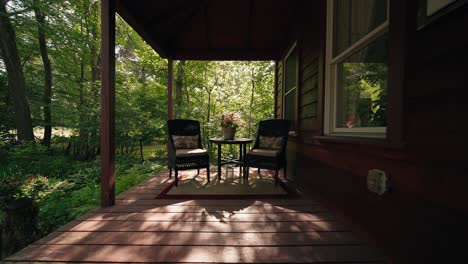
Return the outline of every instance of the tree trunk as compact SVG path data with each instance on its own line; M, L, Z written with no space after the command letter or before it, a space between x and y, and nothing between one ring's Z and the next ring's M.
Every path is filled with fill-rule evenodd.
M84 80L84 62L82 59L80 67L80 75L79 106L79 142L78 155L77 160L86 160L88 157L87 148L89 136L89 131L87 127L88 126L87 122L88 116L87 109L85 101Z
M252 130L252 116L254 100L255 86L254 71L252 68L251 81L252 86L251 93L250 105L249 114L249 123L248 134L248 138L252 137L251 136Z
M100 41L98 29L98 12L95 11L100 9L92 8L95 6L91 6L90 12L85 18L86 32L87 36L91 35L91 39L89 42L90 61L91 77L91 90L93 96L89 99L91 104L93 108L99 108L100 88L100 54ZM98 143L93 139L98 138L98 132L97 127L94 123L94 121L100 119L96 116L94 110L93 113L87 120L93 120L93 122L88 131L88 144L87 159L94 159L94 148ZM99 2L95 2L91 5L95 5Z
M3 210L2 216L1 245L2 244L0 258L5 258L32 243L39 238L39 224L38 222L39 208L37 204L28 199L24 198L15 202L15 204L10 207Z
M143 142L140 138L139 142L140 154L141 162L145 161L144 160L143 147Z
M180 118L181 114L182 100L182 92L184 76L184 70L185 60L181 60L180 62L179 60L175 84L175 119Z
M52 133L52 128L51 121L52 123L51 110L52 84L52 72L51 63L48 56L48 51L46 42L45 27L46 26L45 17L41 10L39 6L38 0L33 0L33 7L37 23L38 31L38 38L41 56L43 62L44 72L44 83L43 104L44 126L44 134L42 144L50 148L50 144Z
M213 90L210 90L208 94L207 112L207 123L210 123L211 113L211 91Z
M4 60L5 65L8 77L8 85L10 93L13 99L17 132L18 141L33 141L34 138L29 101L28 100L24 75L18 52L16 40L16 34L9 18L6 8L7 1L3 0L0 3L0 51Z
M70 154L70 150L72 145L72 142L68 142L68 144L64 152L65 155L69 155Z

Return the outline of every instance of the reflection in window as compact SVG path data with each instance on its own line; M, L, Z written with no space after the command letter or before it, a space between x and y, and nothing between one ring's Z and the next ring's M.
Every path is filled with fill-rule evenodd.
M385 35L349 57L337 65L336 124L336 128L371 127L386 127L387 84L387 55L388 45L387 36Z
M334 15L333 30L334 34L333 53L334 56L338 55L359 40L386 21L387 19L387 0L334 0Z

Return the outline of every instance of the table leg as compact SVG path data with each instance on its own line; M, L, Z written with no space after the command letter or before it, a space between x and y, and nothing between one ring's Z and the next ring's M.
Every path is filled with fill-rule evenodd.
M243 158L242 162L244 167L244 175L242 176L246 177L245 173L246 174L248 175L248 173L250 172L246 171L245 165L246 167L245 161L246 153L247 143L242 144L244 145L243 150ZM247 167L248 169L248 166Z
M241 144L243 143L239 144L239 163L240 161L239 168L239 176L242 177L243 175L242 176L243 162L243 144Z
M217 144L218 146L218 179L221 179L221 144Z

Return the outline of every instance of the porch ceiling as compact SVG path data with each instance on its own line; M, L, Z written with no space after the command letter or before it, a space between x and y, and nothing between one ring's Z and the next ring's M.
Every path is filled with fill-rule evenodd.
M150 44L161 57L179 60L273 60L280 59L288 42L300 0L202 0L198 1L187 0L156 1L152 0L117 0L117 11L123 19L133 27L149 45Z

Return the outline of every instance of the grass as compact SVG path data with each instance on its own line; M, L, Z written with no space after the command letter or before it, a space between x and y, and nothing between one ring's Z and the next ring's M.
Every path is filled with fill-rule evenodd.
M156 160L161 160L166 159L167 155L166 153L167 149L166 150L166 145L162 144L161 145L157 144L159 145L151 145L143 146L143 155L146 161L147 160L153 161Z

